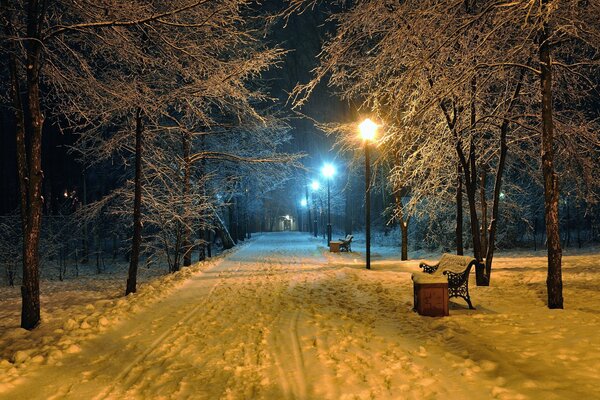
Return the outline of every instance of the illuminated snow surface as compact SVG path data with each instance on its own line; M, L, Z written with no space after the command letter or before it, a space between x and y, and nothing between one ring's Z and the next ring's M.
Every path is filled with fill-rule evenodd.
M463 300L452 299L449 318L420 317L412 311L412 283L410 278L420 260L399 262L397 252L375 247L372 272L363 269L360 242L351 254L328 254L321 242L300 233L264 234L210 262L189 268L177 274L148 280L136 295L118 299L114 288L93 296L84 291L57 290L63 282L42 285L55 291L44 299L44 323L32 333L16 328L18 307L15 292L1 292L0 313L4 320L0 329L0 398L5 399L380 399L600 399L600 259L597 253L564 257L565 310L548 310L545 306L545 258L537 256L498 255L490 287L476 287L471 276L471 294L476 310L468 310Z

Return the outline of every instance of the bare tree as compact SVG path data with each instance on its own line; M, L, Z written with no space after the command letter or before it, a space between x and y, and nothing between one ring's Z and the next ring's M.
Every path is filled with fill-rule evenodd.
M541 161L546 203L546 230L548 234L548 307L562 308L560 262L561 256L558 211L558 187L555 154L576 153L577 166L561 164L561 168L582 170L598 155L590 157L590 151L573 151L582 145L597 150L597 135L591 134L594 120L585 116L592 95L597 97L593 75L598 66L597 58L599 23L589 17L596 14L599 5L594 2L559 3L551 0L483 1L462 2L416 1L399 2L361 1L331 17L338 30L326 43L313 81L297 87L293 94L297 106L302 106L319 81L327 79L343 98L358 101L364 111L377 114L388 125L382 141L401 141L407 129L399 130L398 116L418 134L412 136L418 147L398 146L407 150L407 161L415 154L418 162L428 156L431 162L422 164L421 169L405 170L408 176L428 177L429 183L419 179L407 180L404 175L396 175L402 183L411 185L411 191L427 193L427 199L452 187L457 199L457 217L460 213L461 180L465 184L471 227L471 238L475 257L486 260L486 275L481 283L489 284L501 198L502 179L510 143L515 151L541 149ZM479 225L488 215L486 188L476 186L487 182L485 170L496 165L496 170L489 227ZM302 9L311 2L292 1L290 10ZM456 179L456 164L463 175L457 186L449 184ZM556 118L561 119L561 131L558 137L554 132ZM455 151L456 157L448 157L451 146ZM528 153L529 161L536 159L532 153ZM486 243L487 250L481 244L482 237ZM457 220L457 236L461 222Z
M160 115L166 115L166 104L177 105L176 101L167 101L165 93L189 103L188 113L199 121L210 122L209 115L222 106L228 108L246 96L245 104L260 100L264 95L253 96L247 83L274 62L280 51L266 49L259 51L258 31L245 23L251 2L243 0L229 0L220 2L178 0L167 3L154 1L128 2L105 0L96 4L61 1L52 2L33 0L25 2L2 2L2 52L9 60L9 96L16 123L17 152L23 235L22 327L33 329L40 321L39 288L39 245L42 208L41 186L43 174L41 170L41 146L45 115L60 116L81 129L95 129L110 122L139 114L160 126ZM168 69L177 72L170 75L163 73ZM88 106L96 102L97 111Z

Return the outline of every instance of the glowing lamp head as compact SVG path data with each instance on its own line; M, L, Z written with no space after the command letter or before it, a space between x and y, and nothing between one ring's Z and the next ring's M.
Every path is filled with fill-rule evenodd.
M301 199L300 203L302 207L306 207L307 205L307 200L305 199Z
M361 138L365 140L366 141L370 141L374 140L376 133L377 129L379 126L370 119L368 118L363 121L363 122L359 124L359 130Z
M313 180L311 184L311 187L314 191L319 190L320 186L320 183L318 181L314 180Z
M325 178L330 179L335 173L335 168L332 164L328 163L324 165L322 169L322 173Z

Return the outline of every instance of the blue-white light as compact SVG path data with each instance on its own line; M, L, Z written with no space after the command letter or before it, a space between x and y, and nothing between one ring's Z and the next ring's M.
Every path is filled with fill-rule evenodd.
M335 167L330 163L326 163L323 167L321 172L325 178L330 179L335 173Z
M301 199L300 203L302 207L306 207L307 205L307 200L305 199Z
M313 180L311 184L311 188L315 191L319 190L320 186L320 185L319 181L315 180Z

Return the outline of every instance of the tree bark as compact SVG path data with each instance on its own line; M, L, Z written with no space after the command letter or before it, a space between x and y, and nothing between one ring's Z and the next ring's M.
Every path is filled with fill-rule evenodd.
M488 230L487 241L486 245L483 249L485 256L485 276L477 278L477 284L481 286L489 286L491 279L491 275L492 263L495 250L495 244L497 229L497 224L499 217L499 207L503 175L505 168L507 152L508 152L507 135L510 127L510 123L506 116L511 112L520 94L525 73L525 69L522 69L519 74L519 79L516 86L509 103L500 130L500 135L499 142L500 152L494 182L494 188L492 200L492 212L490 224ZM482 203L486 202L484 198L485 194L483 186L482 188ZM485 220L481 222L484 229L486 224ZM482 179L482 186L485 185ZM483 215L487 215L487 212Z
M478 215L477 217L476 200L477 178L476 161L477 157L474 140L476 119L476 96L477 84L476 77L473 77L471 81L470 119L470 135L468 159L465 156L462 147L462 141L455 129L454 131L456 142L456 151L464 173L465 182L470 218L470 226L473 248L473 255L478 261L482 261L482 253L480 237Z
M24 108L21 96L21 87L16 58L17 53L14 44L9 44L9 69L11 85L10 91L14 108L16 123L17 169L18 174L23 242L23 279L21 288L22 302L21 327L30 330L36 327L40 321L39 264L39 244L41 228L42 206L42 181L41 158L42 132L44 120L41 108L40 91L40 72L42 65L42 53L41 32L45 17L46 3L33 0L28 3L27 22L26 61L26 82L28 107ZM5 31L9 37L16 36L10 15L7 7L3 7L7 11ZM26 140L26 121L30 127L29 144Z
M541 68L540 80L541 88L541 113L542 123L541 150L542 168L544 184L544 198L548 262L547 286L548 296L548 305L549 309L563 308L562 280L562 273L561 269L562 255L559 226L559 197L558 178L554 170L554 156L553 107L551 46L549 39L551 34L549 25L546 20L541 27L539 38L540 42L539 53ZM542 0L544 16L552 0Z
M244 220L244 216L245 212L244 209L243 198L241 197L236 203L236 230L238 241L245 241Z
M456 239L456 255L464 255L463 236L463 212L462 189L462 166L458 162L457 170L456 193L456 227L455 231Z
M136 110L135 153L135 174L134 183L135 187L134 192L133 232L130 261L126 290L126 295L137 292L137 275L140 252L142 225L141 221L142 177L142 137L143 129L141 111L141 107Z
M402 195L402 185L398 183L394 185L394 189L393 193L396 210L397 220L399 223L401 235L401 260L408 260L408 224L411 217L404 218L403 212ZM401 164L401 160L398 155L400 151L394 151L394 165L398 168Z
M202 240L202 244L199 247L199 261L204 261L208 255L210 258L210 248L211 244L210 237L210 230L203 228L200 233L200 236ZM206 158L202 158L200 165L200 172L199 170L200 181L202 184L202 193L204 198L206 198L206 185L205 178L207 169L206 166ZM207 220L208 216L205 210L202 215L199 216L201 226L208 225ZM206 147L205 138L206 135L200 135L200 143L201 151L204 151Z
M186 207L191 207L191 205L187 204L187 198L189 198L191 189L191 164L190 157L191 143L190 136L186 133L182 133L182 146L184 165L183 188ZM191 244L191 239L192 231L190 226L192 222L189 218L185 221L183 242L182 245L184 254L183 257L183 266L190 266L192 263L192 253L193 247ZM183 210L183 214L186 214L187 210Z
M87 264L89 259L89 236L88 225L86 221L84 221L83 228L83 236L82 240L83 248L83 256L82 263ZM88 204L87 199L87 181L85 171L82 173L83 193L83 204L84 208Z
M229 232L235 244L239 243L238 242L237 224L236 219L235 211L236 206L236 202L234 197L233 196L228 207L229 227Z
M220 236L224 249L229 249L234 247L235 243L233 239L222 220L218 214L215 214L215 228L216 234Z
M352 233L352 212L353 214L352 205L352 200L351 198L352 190L345 189L345 202L344 225L344 231L346 236ZM347 187L352 188L352 181L349 181ZM311 222L309 217L309 226ZM308 192L307 197L308 199ZM310 225L309 230L310 232ZM351 177L348 178L351 179Z
M487 229L488 225L487 216L488 218L487 199L486 193L487 179L487 169L485 166L481 168L480 175L480 193L481 215L481 225L480 229L481 241L482 255L487 254L488 244L488 233Z
M461 145L461 140L457 137L457 152L463 168L465 176L465 187L468 201L470 218L470 223L474 257L479 261L483 260L482 253L480 226L477 213L476 204L477 178L477 157L474 139L475 139L476 111L476 102L477 80L475 75L471 81L470 116L470 131L469 152L468 159L465 159Z
M470 219L471 234L473 243L473 255L478 261L482 260L481 246L479 230L479 225L476 207L476 191L475 182L473 182L471 178L465 180L465 184L469 209Z

